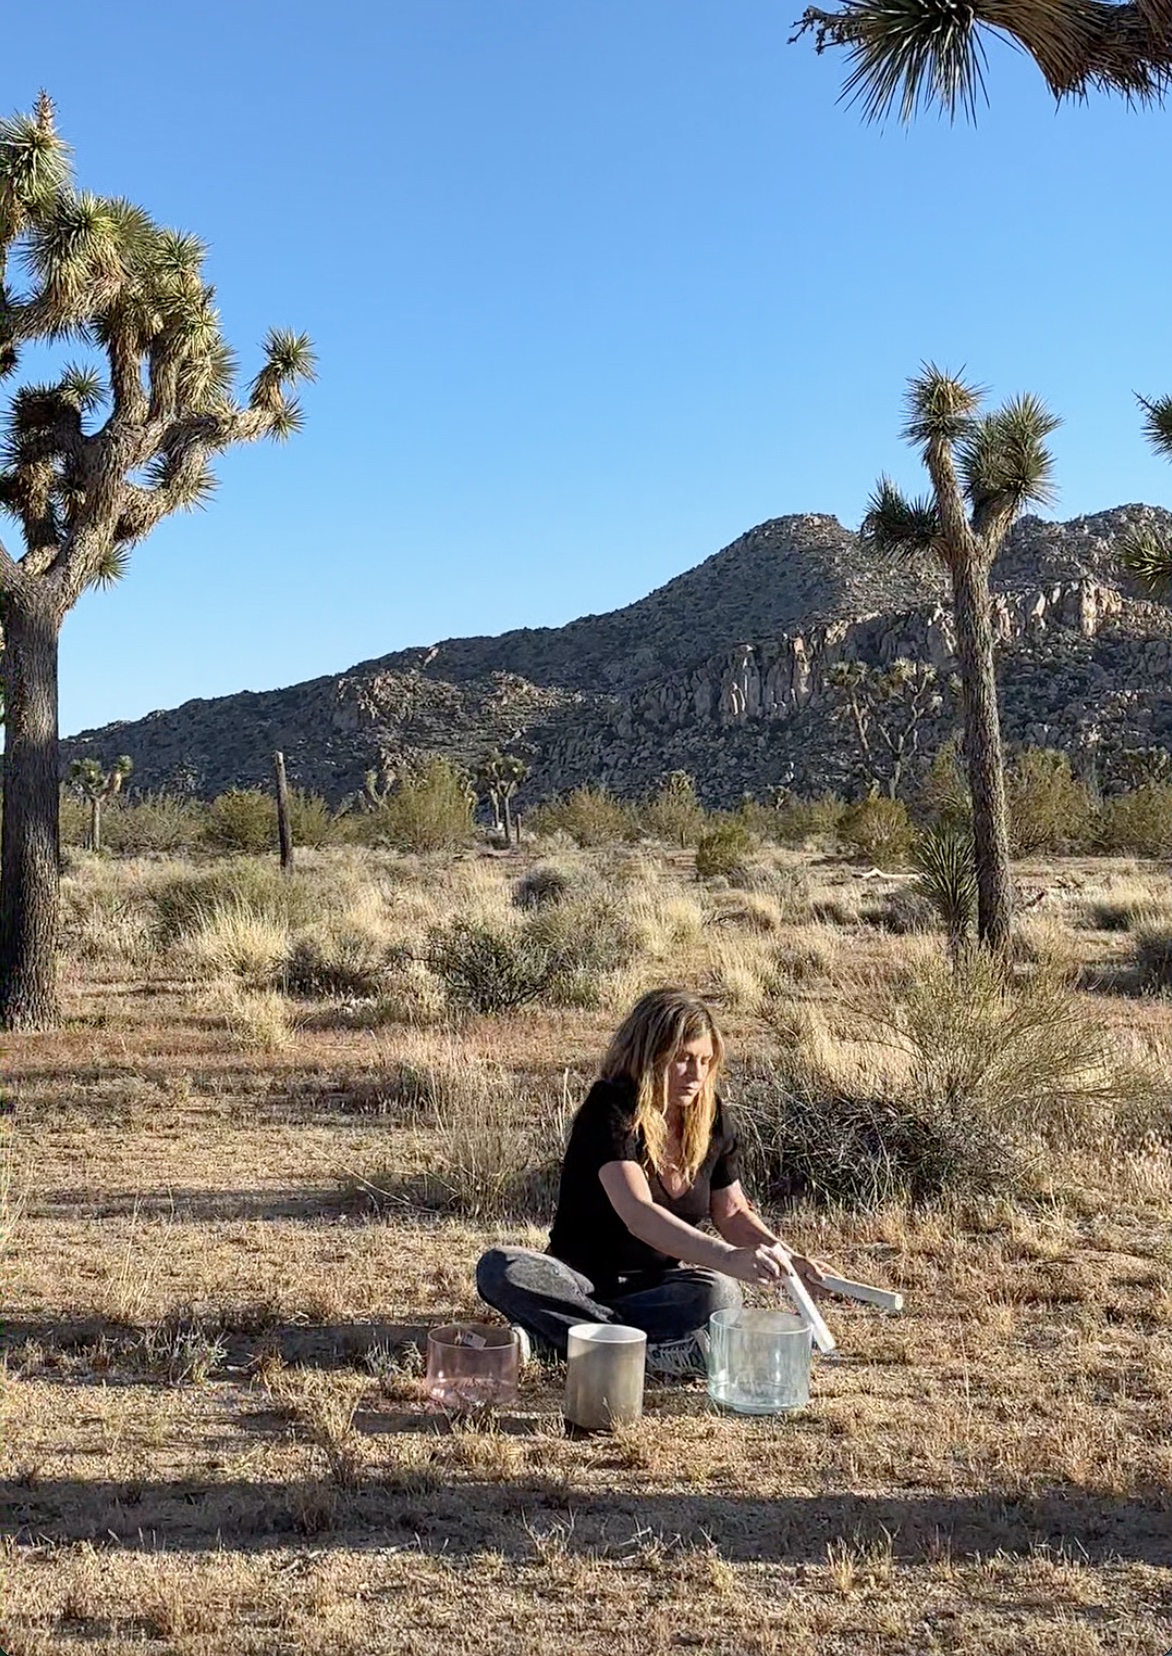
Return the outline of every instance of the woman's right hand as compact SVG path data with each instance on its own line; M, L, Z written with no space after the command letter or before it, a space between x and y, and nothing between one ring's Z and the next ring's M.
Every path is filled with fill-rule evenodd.
M738 1280L750 1284L776 1284L781 1277L782 1268L775 1251L767 1244L734 1248L725 1265L726 1274Z

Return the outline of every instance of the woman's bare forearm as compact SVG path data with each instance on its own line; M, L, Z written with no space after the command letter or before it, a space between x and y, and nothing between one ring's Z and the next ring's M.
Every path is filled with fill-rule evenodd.
M731 1238L721 1239L707 1235L653 1202L639 1203L634 1210L623 1217L629 1231L639 1240L662 1253L705 1269L727 1272L729 1259L735 1248Z
M745 1205L723 1219L714 1221L721 1236L734 1247L740 1247L775 1244L781 1239L768 1228L752 1208Z

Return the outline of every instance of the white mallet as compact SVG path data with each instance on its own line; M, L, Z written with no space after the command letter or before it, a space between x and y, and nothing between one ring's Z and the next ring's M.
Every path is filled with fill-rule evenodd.
M784 1273L785 1285L810 1328L814 1343L822 1354L827 1354L836 1349L836 1339L827 1326L800 1277L792 1268L786 1267Z
M828 1273L821 1273L821 1283L830 1292L891 1312L901 1312L904 1303L902 1294Z

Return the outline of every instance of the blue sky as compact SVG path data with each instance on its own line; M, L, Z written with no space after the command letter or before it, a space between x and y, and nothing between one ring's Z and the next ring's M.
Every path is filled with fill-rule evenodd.
M917 485L915 462L897 441L902 384L923 358L961 366L999 395L1032 388L1066 418L1056 441L1061 517L1133 500L1172 501L1172 471L1143 449L1131 391L1172 391L1168 334L1168 116L1098 100L1056 111L1031 64L1005 51L992 56L992 103L976 131L926 118L912 130L867 127L837 101L841 64L786 42L797 0L427 0L207 3L197 10L120 0L17 8L6 21L1 106L13 111L50 89L84 186L137 199L157 217L205 237L227 329L250 372L269 324L308 329L321 357L301 437L228 457L212 509L169 522L138 550L119 589L87 596L65 626L61 723L65 733L201 696L286 684L440 637L557 623L632 601L770 516L817 509L856 523L881 468Z

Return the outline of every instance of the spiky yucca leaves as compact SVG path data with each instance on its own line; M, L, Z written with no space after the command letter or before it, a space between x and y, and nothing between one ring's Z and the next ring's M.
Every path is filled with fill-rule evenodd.
M905 123L932 106L954 119L958 113L974 121L979 103L985 101L986 37L1005 37L1033 57L1055 98L1082 97L1092 90L1122 93L1130 101L1145 102L1162 98L1172 75L1172 25L1166 0L1132 0L1120 5L1108 0L845 0L836 11L810 6L798 21L795 39L812 32L818 53L835 46L846 51L848 71L842 95L860 106L867 120L883 120L894 114Z
M947 828L937 828L922 834L913 848L912 861L917 871L915 889L933 905L948 936L950 952L958 960L971 936L977 909L977 886L972 837L968 834Z
M314 375L313 351L306 336L273 329L264 342L263 365L243 392L204 269L205 250L198 238L160 226L137 204L76 189L49 98L42 96L34 113L0 122L0 379L17 374L23 350L69 341L85 354L45 384L19 386L0 415L0 516L15 522L19 546L0 540L0 606L5 642L0 678L6 698L5 804L0 882L0 1027L37 1027L56 1021L54 970L57 927L57 652L63 618L87 587L114 583L125 570L129 550L170 513L205 505L212 494L216 458L236 443L289 436L302 425L293 387Z
M1172 596L1172 538L1152 528L1140 528L1126 536L1120 549L1120 563L1153 597L1166 598ZM1160 454L1172 458L1172 398L1167 396L1151 401L1142 397L1137 398L1145 413L1144 434L1151 446Z

